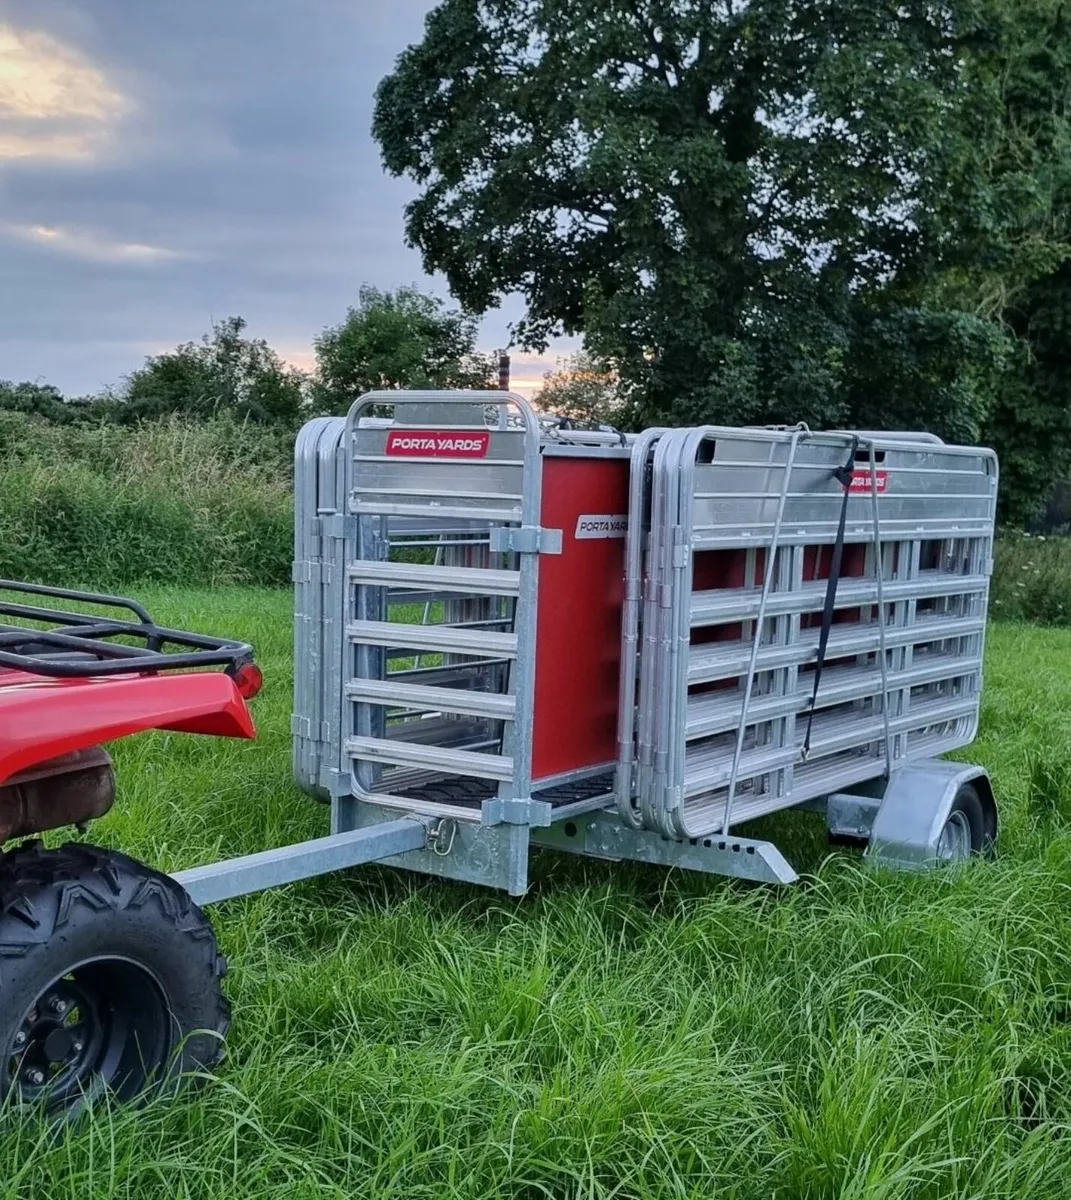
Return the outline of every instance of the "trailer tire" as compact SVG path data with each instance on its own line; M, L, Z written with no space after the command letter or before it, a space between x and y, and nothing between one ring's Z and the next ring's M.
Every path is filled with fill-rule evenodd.
M959 788L938 839L937 854L939 861L947 863L962 861L985 853L989 848L990 839L987 833L987 823L985 809L976 787L969 782Z
M34 843L0 856L0 1100L5 1108L34 1106L61 1117L72 1117L105 1092L121 1102L133 1100L167 1083L212 1066L220 1059L230 1011L220 983L226 967L208 920L178 882L117 852L83 844L68 844L52 851Z

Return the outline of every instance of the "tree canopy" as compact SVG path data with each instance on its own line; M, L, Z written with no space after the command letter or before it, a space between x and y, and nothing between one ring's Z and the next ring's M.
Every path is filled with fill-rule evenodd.
M596 359L590 352L581 351L559 362L555 370L545 373L543 386L536 397L537 406L548 412L584 424L608 424L617 427L627 427L631 418L627 399L622 393L619 382L611 366Z
M244 337L246 322L242 317L230 317L214 323L211 331L198 342L186 342L170 352L148 358L145 365L130 375L112 407L119 419L136 420L164 415L181 414L201 417L225 413L262 422L297 423L305 403L305 384L300 372L286 365L264 339Z
M591 352L613 363L640 420L797 421L924 427L960 441L987 436L1009 451L1019 433L1008 411L1008 378L1018 378L1051 416L1055 397L1038 399L1041 333L1030 288L1046 293L1067 256L1067 230L1053 211L1068 109L1067 26L1059 0L907 0L897 5L841 0L444 0L428 15L423 41L407 50L378 89L374 128L388 170L417 182L421 192L407 209L407 236L466 308L480 313L514 290L528 301L517 338L537 348L558 331L582 332ZM1034 314L1016 317L1016 299Z
M388 388L490 388L497 382L494 357L477 349L477 319L409 286L391 292L363 286L357 302L339 325L325 329L315 340L316 369L308 374L286 363L263 338L249 337L245 318L234 316L213 323L210 333L149 358L118 386L93 397L66 398L55 386L33 382L12 383L0 380L0 410L14 410L53 422L85 421L131 423L178 415L198 419L221 415L291 428L316 411L345 412L354 397L368 390Z
M66 401L59 389L51 385L32 382L15 382L0 380L0 410L13 411L44 418L55 423L70 423L82 409L79 404Z
M477 321L459 311L447 309L443 302L407 286L390 293L366 285L360 290L358 306L350 308L343 323L325 330L316 340L318 404L336 411L343 410L360 394L374 390L400 388L421 389L484 388L493 386L494 365L490 356L476 351Z

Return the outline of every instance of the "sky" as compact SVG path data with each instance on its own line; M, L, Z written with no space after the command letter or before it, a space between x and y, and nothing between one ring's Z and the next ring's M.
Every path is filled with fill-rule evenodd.
M315 334L341 320L364 282L388 289L410 283L447 298L445 281L423 275L419 254L404 245L403 207L414 193L412 185L385 176L370 131L374 88L406 45L418 40L431 0L0 0L0 379L48 381L70 395L90 394L117 383L148 356L201 336L215 319L240 314L290 362L308 368ZM541 357L514 353L514 385L530 392L574 343L561 342ZM481 326L481 347L491 351L509 343L508 327L524 310L512 297Z

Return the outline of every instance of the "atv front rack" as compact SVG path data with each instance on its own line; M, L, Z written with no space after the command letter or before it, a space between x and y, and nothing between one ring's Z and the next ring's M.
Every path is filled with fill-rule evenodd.
M55 678L82 678L139 674L222 666L232 676L253 659L253 648L246 643L157 626L144 606L128 598L5 580L0 580L0 668ZM47 598L123 611L137 619L130 620L7 600L11 594ZM36 623L32 625L6 623L5 618Z

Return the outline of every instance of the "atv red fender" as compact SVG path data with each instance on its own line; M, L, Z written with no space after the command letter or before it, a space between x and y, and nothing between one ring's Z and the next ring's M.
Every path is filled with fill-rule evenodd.
M51 679L20 672L0 673L0 783L43 762L150 729L251 739L257 734L250 712L233 679L222 671L105 678Z

